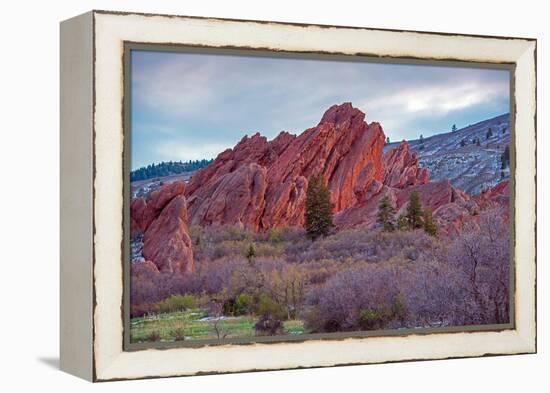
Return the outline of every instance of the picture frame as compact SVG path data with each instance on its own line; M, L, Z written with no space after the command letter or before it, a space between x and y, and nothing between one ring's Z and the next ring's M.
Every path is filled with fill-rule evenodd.
M60 349L62 370L91 381L97 381L347 365L419 360L533 353L536 349L536 39L497 37L346 27L98 11L92 11L61 23L61 284ZM261 339L252 342L237 340L184 346L170 345L155 347L130 344L128 318L129 160L128 51L134 48L150 48L154 46L167 50L182 48L217 51L248 51L256 54L366 58L380 62L476 64L493 65L511 70L513 101L510 126L515 130L511 145L512 211L512 324L498 328L413 331L379 332L375 334L344 334L328 337L315 336L281 341Z

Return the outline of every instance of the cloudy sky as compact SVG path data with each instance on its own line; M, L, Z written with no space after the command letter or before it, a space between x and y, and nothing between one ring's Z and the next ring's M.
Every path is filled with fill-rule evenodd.
M381 123L385 133L393 141L416 138L449 131L453 124L462 127L509 111L509 73L504 70L388 64L360 62L316 60L143 51L132 51L131 111L132 121L132 169L155 162L212 158L225 149L233 146L246 134L251 135L257 131L271 139L283 130L298 134L310 127L317 125L325 110L332 105L348 101L366 113L367 122L377 121Z

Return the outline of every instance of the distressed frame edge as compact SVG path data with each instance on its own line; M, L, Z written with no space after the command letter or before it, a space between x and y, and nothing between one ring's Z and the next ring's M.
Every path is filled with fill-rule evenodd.
M536 311L535 309L534 322L534 332L523 332L527 334L518 336L518 339L522 342L524 351L514 352L512 353L531 353L536 352ZM181 373L162 375L158 375L131 377L107 377L93 378L96 380L111 380L126 379L143 378L184 375L197 375L204 374L203 371L189 374ZM535 144L535 153L536 151L536 96L533 101L534 107L534 114L535 118L534 127L528 131L533 131ZM527 43L534 41L533 49L532 51L535 55L534 69L535 73L534 77L535 81L534 87L536 90L536 40L527 39ZM424 359L408 359L404 358L401 360L388 361L386 362L417 360L426 360L442 358L450 358L448 357L442 356L444 357L432 357ZM492 353L490 354L472 355L456 356L459 357L484 356L506 354L504 353ZM238 371L218 371L213 373L237 372L250 371L260 371L258 370L240 370ZM322 367L337 366L341 364L331 364L333 365L321 366L307 366L308 368L313 367ZM370 362L360 363L358 364L376 363L385 363L386 361L380 362ZM302 368L300 367L294 367L284 367L278 369L295 368ZM536 235L536 227L534 227L532 234ZM112 359L114 364L120 359ZM533 219L536 226L536 213ZM536 266L534 278L536 285ZM535 250L534 256L536 264L536 248ZM276 24L285 24L278 22L272 22ZM536 286L535 288L535 302L536 300ZM450 34L453 36L462 36L460 35ZM536 174L536 161L535 163L535 176ZM530 52L528 47L525 52ZM501 39L506 39L502 37L495 37ZM430 35L437 34L429 32ZM536 188L536 177L534 185ZM536 194L535 196L535 207L536 205ZM356 364L358 363L345 363L348 364ZM109 12L108 14L112 15L113 13ZM468 35L461 35L466 36L471 37ZM134 15L132 12L130 15Z

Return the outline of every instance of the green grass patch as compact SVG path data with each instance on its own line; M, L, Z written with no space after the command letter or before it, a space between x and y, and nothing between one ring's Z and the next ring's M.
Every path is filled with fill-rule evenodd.
M180 311L143 317L132 318L130 322L130 327L131 343L137 343L148 342L158 333L161 342L172 342L183 339L187 340L218 339L214 326L215 321L208 318L207 314L199 309L191 309L193 310ZM240 338L255 337L255 333L254 326L257 321L256 316L246 315L235 317L226 317L218 322L218 327L222 335L226 335L226 338ZM294 335L307 333L304 328L303 321L299 320L284 321L285 333Z

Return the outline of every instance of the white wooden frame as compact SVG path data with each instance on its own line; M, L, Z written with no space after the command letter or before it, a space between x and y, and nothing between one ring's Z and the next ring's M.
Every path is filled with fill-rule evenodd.
M63 22L61 28L61 369L92 381L306 367L506 354L531 353L536 352L536 247L536 41L532 39L486 37L340 27L136 14L128 14L94 11ZM498 332L471 332L308 341L304 343L278 343L131 351L123 351L123 321L122 316L123 278L121 245L123 233L123 62L124 42L179 44L195 46L253 48L302 52L317 52L388 57L451 60L515 64L515 130L521 137L515 138L516 168L515 221L515 328Z

